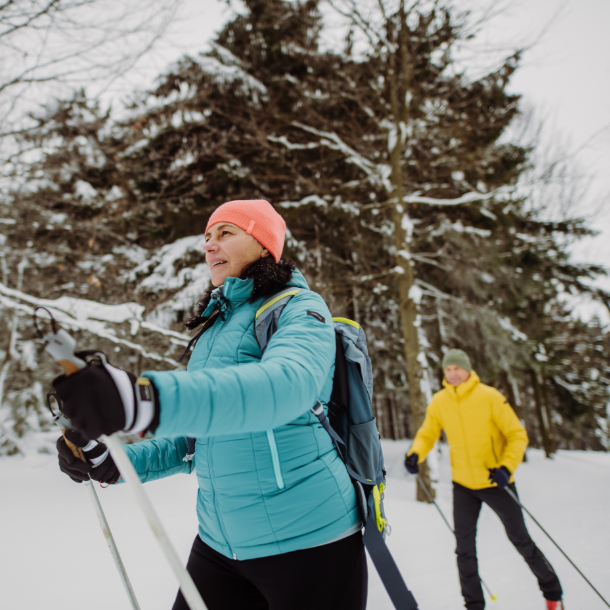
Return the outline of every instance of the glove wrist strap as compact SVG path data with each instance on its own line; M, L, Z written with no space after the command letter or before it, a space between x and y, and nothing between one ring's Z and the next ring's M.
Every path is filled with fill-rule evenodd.
M136 407L132 425L129 429L130 432L137 433L143 433L148 429L155 415L155 398L151 380L146 377L139 377L136 381L135 387L136 401Z
M137 434L145 432L152 422L155 415L155 399L151 381L146 377L139 377L133 384L133 379L124 370L116 368L109 364L104 356L102 360L103 365L114 381L122 401L125 415L125 424L123 431Z
M105 460L109 453L107 446L95 440L90 440L88 444L84 447L82 449L83 454L89 464L94 468L100 465Z

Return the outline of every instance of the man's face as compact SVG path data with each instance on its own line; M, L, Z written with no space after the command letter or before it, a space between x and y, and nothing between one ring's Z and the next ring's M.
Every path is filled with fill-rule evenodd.
M444 375L447 382L448 383L456 387L462 383L468 380L470 376L470 372L459 366L455 365L449 365L444 368Z

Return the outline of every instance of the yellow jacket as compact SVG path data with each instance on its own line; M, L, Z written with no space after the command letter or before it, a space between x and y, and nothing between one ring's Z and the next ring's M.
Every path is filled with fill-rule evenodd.
M441 429L445 430L449 445L453 481L471 489L482 489L496 486L489 481L489 469L504 466L513 474L522 460L528 443L527 434L513 410L502 395L495 389L481 383L477 374L472 370L469 380L456 387L443 381L444 389L435 394L427 409L424 422L417 434L408 454L417 453L421 463L439 438Z

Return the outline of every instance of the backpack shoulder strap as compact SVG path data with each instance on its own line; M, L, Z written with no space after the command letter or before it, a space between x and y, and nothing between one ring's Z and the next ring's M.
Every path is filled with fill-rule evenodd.
M179 360L180 363L188 353L193 345L195 345L203 333L209 329L213 325L217 318L220 310L215 310L205 321L200 328L199 333L190 340L188 345Z
M261 350L264 353L270 339L277 329L278 322L283 309L293 297L306 289L290 287L284 289L265 300L256 312L254 325L255 335Z
M412 593L408 588L376 524L375 517L371 511L368 516L363 537L363 541L382 581L395 607L402 610L418 610L418 605Z
M359 366L361 376L368 395L371 402L373 397L373 374L372 365L369 357L365 333L361 326L355 321L345 318L333 318L334 327L337 334L341 336L345 353L345 357Z

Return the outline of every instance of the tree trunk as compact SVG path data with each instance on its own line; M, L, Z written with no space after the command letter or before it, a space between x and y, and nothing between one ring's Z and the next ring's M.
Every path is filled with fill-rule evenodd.
M549 435L549 428L543 404L542 390L539 379L538 374L535 370L530 369L530 374L534 391L534 396L539 427L542 444L546 457L550 458L553 452L553 446L552 439Z
M399 49L389 54L390 100L394 119L395 143L391 152L392 216L394 227L394 242L396 253L395 267L400 309L401 322L408 381L411 412L411 430L416 431L421 427L425 417L427 402L423 387L426 381L424 368L420 354L418 303L414 300L413 290L415 282L407 228L411 222L403 206L403 174L401 162L403 151L403 119L408 120L408 108L405 104L402 109L408 88L408 75L404 87L405 91L400 90L396 70L396 53L401 52L403 70L407 70L408 64L407 57L406 24L402 13ZM431 483L427 463L420 466L420 476L434 497L434 490ZM417 490L417 501L430 502L418 481Z
M547 421L547 431L549 438L551 453L555 453L557 450L557 442L554 433L553 421L552 421L547 381L545 376L541 374L541 393L543 401L543 407L546 423Z
M508 402L512 407L524 428L527 428L524 410L518 391L518 388L514 379L507 371L501 371L499 375L499 384ZM523 461L527 463L527 452L524 453Z

